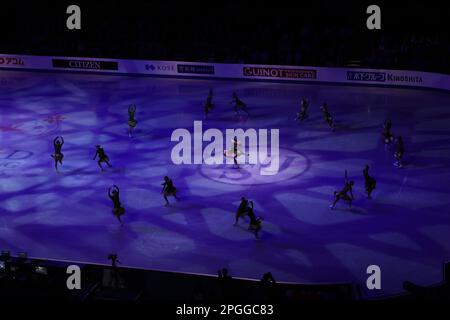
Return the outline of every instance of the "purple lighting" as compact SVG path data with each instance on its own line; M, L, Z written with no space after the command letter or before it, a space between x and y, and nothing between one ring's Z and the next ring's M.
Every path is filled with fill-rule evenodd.
M0 75L0 249L15 252L26 251L29 256L91 262L104 262L106 253L116 252L125 266L214 274L221 267L228 267L236 277L258 278L269 270L281 281L304 282L366 282L366 266L377 264L384 270L382 295L402 292L402 282L408 280L420 284L431 284L442 280L441 263L450 256L450 183L450 156L449 95L439 92L340 86L218 81L2 71ZM171 160L171 132L177 128L191 128L195 120L202 120L205 128L280 128L280 172L274 176L260 176L257 168L245 164L238 170L229 165L174 165ZM403 135L405 142L405 169L394 168L392 153L385 151L381 137L381 125L388 116L392 121L394 134ZM264 218L260 242L247 230L248 222L243 220L233 227L235 213L242 195L253 201L255 213ZM344 169L355 182L355 200L350 209L342 202L332 212L328 207L333 199L333 192L342 187ZM120 186L120 199L126 210L121 227L111 212L112 205L106 191L113 185ZM170 206L165 208L160 183L167 174L178 188L180 202L170 198ZM52 166L53 139L57 136L64 136L64 160L58 174ZM233 90L246 102L250 113L249 118L236 118L229 103ZM367 163L377 181L372 200L365 197L362 171ZM101 172L93 158L97 143L104 148L113 166ZM293 120L303 97L310 99L309 119L299 125ZM326 100L336 125L336 132L331 132L324 121L319 107ZM215 109L203 120L203 104L211 86L214 90ZM128 135L128 107L135 103L137 124L131 139Z

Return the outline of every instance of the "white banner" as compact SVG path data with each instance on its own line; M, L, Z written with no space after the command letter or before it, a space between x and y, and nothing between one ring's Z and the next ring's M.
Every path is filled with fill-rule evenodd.
M234 64L206 63L163 61L157 61L87 58L14 55L0 54L0 68L42 70L110 73L125 74L141 74L159 76L190 77L201 77L254 80L336 83L341 84L368 84L373 85L430 88L445 90L450 90L450 75L424 72L393 70L378 70L370 69L306 67L299 66L256 65Z

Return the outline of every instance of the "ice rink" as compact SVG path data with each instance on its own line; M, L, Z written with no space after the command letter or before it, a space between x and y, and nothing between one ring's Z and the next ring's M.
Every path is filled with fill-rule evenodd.
M116 252L123 265L163 270L215 274L218 268L228 267L234 277L259 278L269 270L278 281L312 283L353 281L365 287L368 265L379 265L382 272L382 290L364 292L370 297L400 293L405 279L426 286L442 280L442 263L450 258L450 95L442 92L355 86L312 85L253 82L1 71L0 76L0 250L27 251L29 256L108 264L107 253ZM203 120L203 127L224 130L229 128L280 129L280 169L277 175L261 176L258 166L247 164L236 170L232 165L174 165L171 159L171 134L177 127L192 131L195 120ZM394 134L403 136L405 143L405 169L394 168L392 151L385 151L381 136L381 127L386 117L392 120ZM247 229L248 220L243 219L233 227L234 215L242 195L254 201L256 214L264 218L259 242ZM343 186L345 169L355 184L355 200L351 209L340 202L334 211L329 209L335 191ZM106 190L113 184L120 186L122 204L126 209L123 228L111 213L112 205ZM170 175L179 191L180 202L170 198L171 205L165 208L160 186L165 175ZM52 140L59 135L64 137L64 161L59 173L54 170ZM362 171L367 163L378 184L371 200L365 196ZM102 173L93 159L96 144L102 144L113 165ZM248 105L250 117L236 117L230 104L233 90ZM310 99L310 117L301 125L294 120L302 97ZM332 133L324 121L319 106L326 101L335 120L337 130ZM133 138L128 137L128 107L131 103L137 106L136 118L138 122ZM213 88L215 109L204 119L203 107L209 88Z

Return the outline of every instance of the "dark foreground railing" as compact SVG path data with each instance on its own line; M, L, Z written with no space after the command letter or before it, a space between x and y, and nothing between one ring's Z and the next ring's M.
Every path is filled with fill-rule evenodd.
M365 296L351 283L305 284L277 282L273 277L267 275L259 280L215 276L211 275L161 271L96 264L78 263L1 255L0 260L0 301L20 301L24 300L84 302L95 301L162 301L221 302L225 301L252 302L339 301L362 300ZM384 298L384 300L435 299L450 299L450 263L443 263L443 283L429 286L420 286L408 281L403 284L406 294ZM78 265L79 272L67 268L72 265ZM75 289L68 289L75 286Z
M0 297L1 301L21 299L68 301L126 300L130 301L194 301L203 302L226 301L308 301L337 300L353 300L353 287L352 283L310 284L280 283L274 279L267 276L265 280L242 279L209 275L169 272L103 265L85 264L76 263L80 269L79 289L69 289L67 283L71 286L77 285L76 274L67 267L75 263L67 262L15 257L7 257L3 256L0 260Z

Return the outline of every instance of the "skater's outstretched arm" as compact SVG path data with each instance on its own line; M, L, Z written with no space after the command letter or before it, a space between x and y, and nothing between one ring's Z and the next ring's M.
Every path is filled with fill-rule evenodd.
M99 156L98 150L97 150L93 159L94 161L96 158L98 154Z
M117 191L117 195L119 195L120 191L120 190L117 185L114 185L115 190Z
M114 199L113 198L111 191L111 186L108 190L108 195L110 199Z

